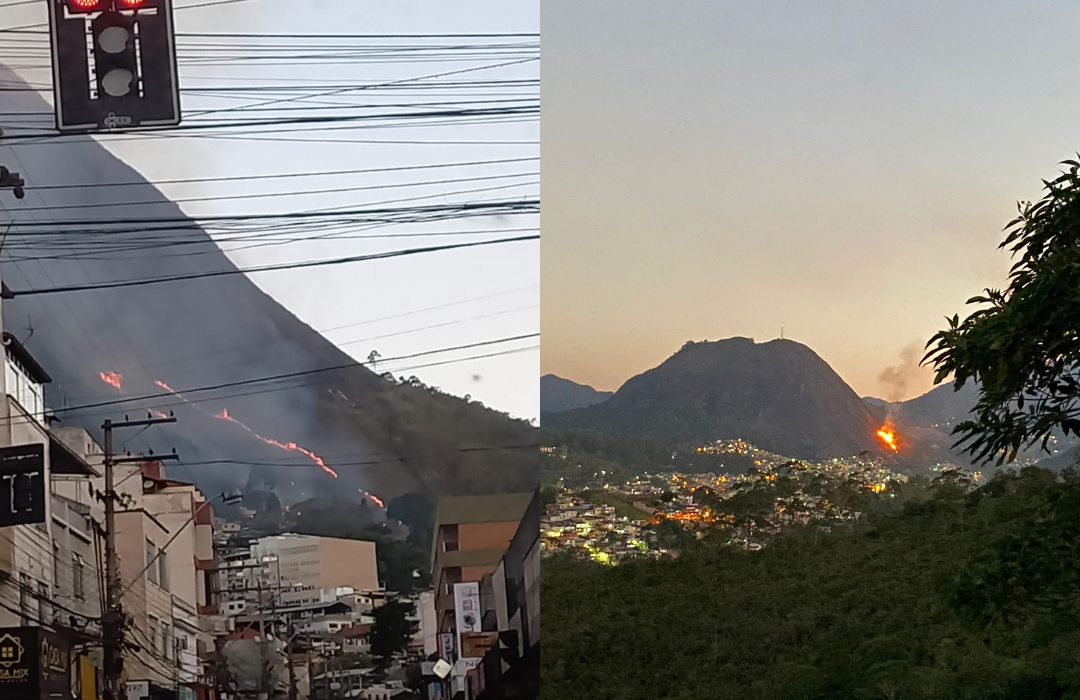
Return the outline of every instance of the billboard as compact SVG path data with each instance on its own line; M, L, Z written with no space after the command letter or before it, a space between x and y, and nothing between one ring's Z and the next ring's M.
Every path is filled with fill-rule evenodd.
M463 642L463 637L470 633L476 633L481 631L481 617L479 583L474 582L454 584L455 616L458 657L455 667L455 673L461 663L467 661L479 661L479 659L467 659Z
M0 527L24 524L41 523L46 522L45 491L46 478L44 446L41 442L0 448Z
M12 628L0 628L0 696L6 700L39 700L44 697L70 697L71 673L71 662L70 645L65 638L37 627L16 627Z
M464 632L481 632L481 618L479 584L475 582L454 584L454 592L456 619L456 628L459 638L458 648L460 649L460 635Z

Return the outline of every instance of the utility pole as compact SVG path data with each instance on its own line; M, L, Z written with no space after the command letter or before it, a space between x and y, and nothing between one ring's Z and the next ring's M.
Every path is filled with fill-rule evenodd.
M292 621L290 617L287 622L285 650L289 681L289 700L298 700L298 692L296 675L292 655Z
M104 460L106 539L105 545L106 583L106 607L102 620L104 656L104 689L106 698L119 699L125 696L120 687L120 680L123 667L122 650L124 641L125 619L121 603L122 592L116 550L116 503L118 498L115 492L114 468L117 464L146 461L150 459L165 460L179 459L175 452L157 457L152 453L148 456L116 458L113 453L113 431L117 428L125 428L177 422L172 415L166 418L149 418L138 421L129 421L125 415L125 421L115 423L110 419L106 419L102 426L104 433Z

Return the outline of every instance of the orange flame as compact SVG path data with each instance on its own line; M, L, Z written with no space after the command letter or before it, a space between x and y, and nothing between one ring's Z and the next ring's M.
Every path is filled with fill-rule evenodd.
M239 426L261 441L267 444L286 451L293 451L302 453L314 462L327 473L337 478L338 474L331 468L317 455L313 452L302 447L293 442L283 443L273 439L262 436L255 432L247 425L231 416L228 412L226 407L221 412L214 415L215 418L233 423Z
M122 374L117 372L99 372L102 381L112 386L118 390L122 390Z
M878 430L876 434L880 438L894 451L898 451L898 447L896 441L896 436L895 427L890 423L887 423Z
M230 415L226 407L220 413L212 414L214 418L236 424L261 441L265 443L286 451L295 451L305 455L327 473L338 479L338 473L328 466L317 454L298 445L294 442L283 443L273 439L262 436L257 433L248 426ZM163 381L155 380L155 384L161 388L173 394L189 404L189 401ZM205 413L209 413L196 404L190 404L195 408Z
M158 418L165 419L169 417L164 413L155 409L150 409L151 413Z

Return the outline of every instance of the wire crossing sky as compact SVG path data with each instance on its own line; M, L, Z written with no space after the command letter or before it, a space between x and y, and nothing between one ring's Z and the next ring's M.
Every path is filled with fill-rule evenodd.
M348 327L364 319L376 319L362 339L328 335L361 363L374 351L387 358L539 331L539 3L474 2L462 5L416 0L385 6L337 0L315 0L298 13L296 3L284 0L225 2L178 0L175 13L184 123L177 129L94 137L144 175L212 235L240 269L262 271L251 280L314 328ZM9 223L1 254L12 261L47 258L75 260L200 255L191 223L160 219L159 201L147 186L96 182L76 172L60 182L25 172L27 199L5 205ZM539 416L539 351L535 348L422 367L415 373L426 383L527 419ZM0 75L0 91L38 90L52 103L44 3L0 2L0 63L26 83ZM14 111L0 99L0 122L14 154L35 148L59 148L85 137L56 134L50 111ZM104 220L95 213L119 205L128 216ZM34 194L34 187L50 193L49 205ZM413 248L433 251L422 255L399 255ZM118 281L90 280L90 286Z

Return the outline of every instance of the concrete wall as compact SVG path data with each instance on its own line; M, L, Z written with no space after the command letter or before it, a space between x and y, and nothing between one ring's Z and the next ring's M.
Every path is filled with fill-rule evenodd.
M254 547L256 556L275 556L279 558L281 584L298 583L316 588L352 587L357 590L376 590L379 586L375 542L333 538L288 535L261 539Z
M376 549L374 542L327 538L319 538L320 556L323 580L321 584L323 588L341 587L351 587L357 590L375 590L379 588Z
M509 545L517 530L519 521L507 522L467 523L458 525L458 550L505 550Z
M171 684L174 679L174 663L160 647L160 628L150 622L168 621L168 627L172 628L172 603L170 594L148 580L145 574L139 575L146 563L146 539L150 540L158 548L164 546L170 534L141 510L117 513L117 551L120 562L120 576L123 587L131 586L122 601L126 613L134 618L133 640L144 648L140 653L128 655L126 665L128 677L133 680L149 680L162 684ZM154 644L159 647L156 654L151 649Z
M146 510L164 524L169 531L169 538L176 536L166 551L169 574L169 591L193 607L198 604L198 591L195 566L195 526L191 520L194 494L193 488L149 494L143 497Z

